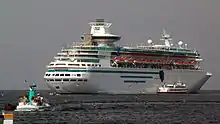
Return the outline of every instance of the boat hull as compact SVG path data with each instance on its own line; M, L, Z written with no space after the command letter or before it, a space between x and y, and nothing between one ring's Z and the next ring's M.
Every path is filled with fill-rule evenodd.
M47 104L43 106L29 105L19 105L17 106L15 111L39 111L43 110L47 108L49 108L49 106L51 105Z
M160 69L137 69L131 68L133 69L110 68L97 69L91 68L93 69L87 69L85 70L81 69L64 72L61 71L57 72L46 72L51 74L56 73L68 73L71 75L68 79L72 79L75 81L49 81L50 78L54 79L65 78L67 77L44 77L47 85L50 89L62 94L63 93L96 93L119 94L146 94L157 93L157 89L161 83L161 80L159 74ZM184 82L187 86L185 87L188 89L187 93L191 93L198 92L205 82L210 78L212 74L204 71L196 70L188 70L164 70L164 82L171 82L180 80ZM80 73L80 77L75 76Z
M23 105L21 106L17 106L15 111L35 111L39 110L40 107L32 105Z
M173 92L167 91L169 92L156 92L159 94L186 94L188 92Z

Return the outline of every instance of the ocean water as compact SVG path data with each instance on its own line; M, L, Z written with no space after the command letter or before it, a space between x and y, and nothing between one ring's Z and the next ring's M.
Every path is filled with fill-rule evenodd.
M54 96L49 96L49 91L42 91L41 94L49 101L52 106L48 111L36 112L14 112L14 124L210 124L220 124L220 92L204 92L197 94L164 94L156 95L158 94L140 95L111 95L83 94L66 95ZM23 95L25 91L3 91L5 96L0 96L0 108L3 108L5 103L9 103L16 104L18 97Z

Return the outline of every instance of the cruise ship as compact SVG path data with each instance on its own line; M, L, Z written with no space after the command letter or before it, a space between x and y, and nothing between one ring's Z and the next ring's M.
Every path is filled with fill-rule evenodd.
M47 66L47 70L44 76L45 81L48 87L56 92L61 94L70 93L93 93L116 94L142 94L157 93L158 87L165 82L174 82L180 80L186 83L187 93L197 92L212 75L211 73L202 69L201 64L203 60L199 52L195 49L191 49L181 41L173 42L171 36L163 29L160 40L160 44L157 44L150 38L140 45L134 46L124 46L116 45L116 42L120 40L122 36L113 34L109 31L112 23L107 22L103 19L96 19L96 21L89 23L90 27L89 32L84 33L81 37L81 42L76 42L61 49L60 51Z

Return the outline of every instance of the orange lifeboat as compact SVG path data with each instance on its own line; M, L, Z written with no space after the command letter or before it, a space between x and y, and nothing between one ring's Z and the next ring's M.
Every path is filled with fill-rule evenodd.
M148 60L149 63L152 63L154 61L152 60Z
M191 64L194 65L197 63L194 61L192 61Z
M179 65L180 63L181 62L178 61L174 62L174 64Z
M113 59L117 62L121 62L124 61L124 58L120 57L116 57Z
M144 63L144 60L139 60L141 59L137 60L134 60L134 62L139 63Z
M149 60L145 60L142 62L147 63L149 62Z
M129 63L133 63L135 61L133 59L129 59L128 61Z

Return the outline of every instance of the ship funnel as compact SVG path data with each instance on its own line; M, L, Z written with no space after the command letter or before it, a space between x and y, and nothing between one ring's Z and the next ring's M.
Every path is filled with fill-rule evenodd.
M91 40L97 45L101 44L107 46L105 45L110 46L114 46L113 42L115 42L121 39L121 36L112 34L111 32L110 34L110 28L112 24L112 23L105 22L105 20L103 19L96 19L96 21L92 22L89 23L89 24L91 28L90 32L91 36Z
M103 22L104 24L105 20L103 19L96 19L96 22Z

